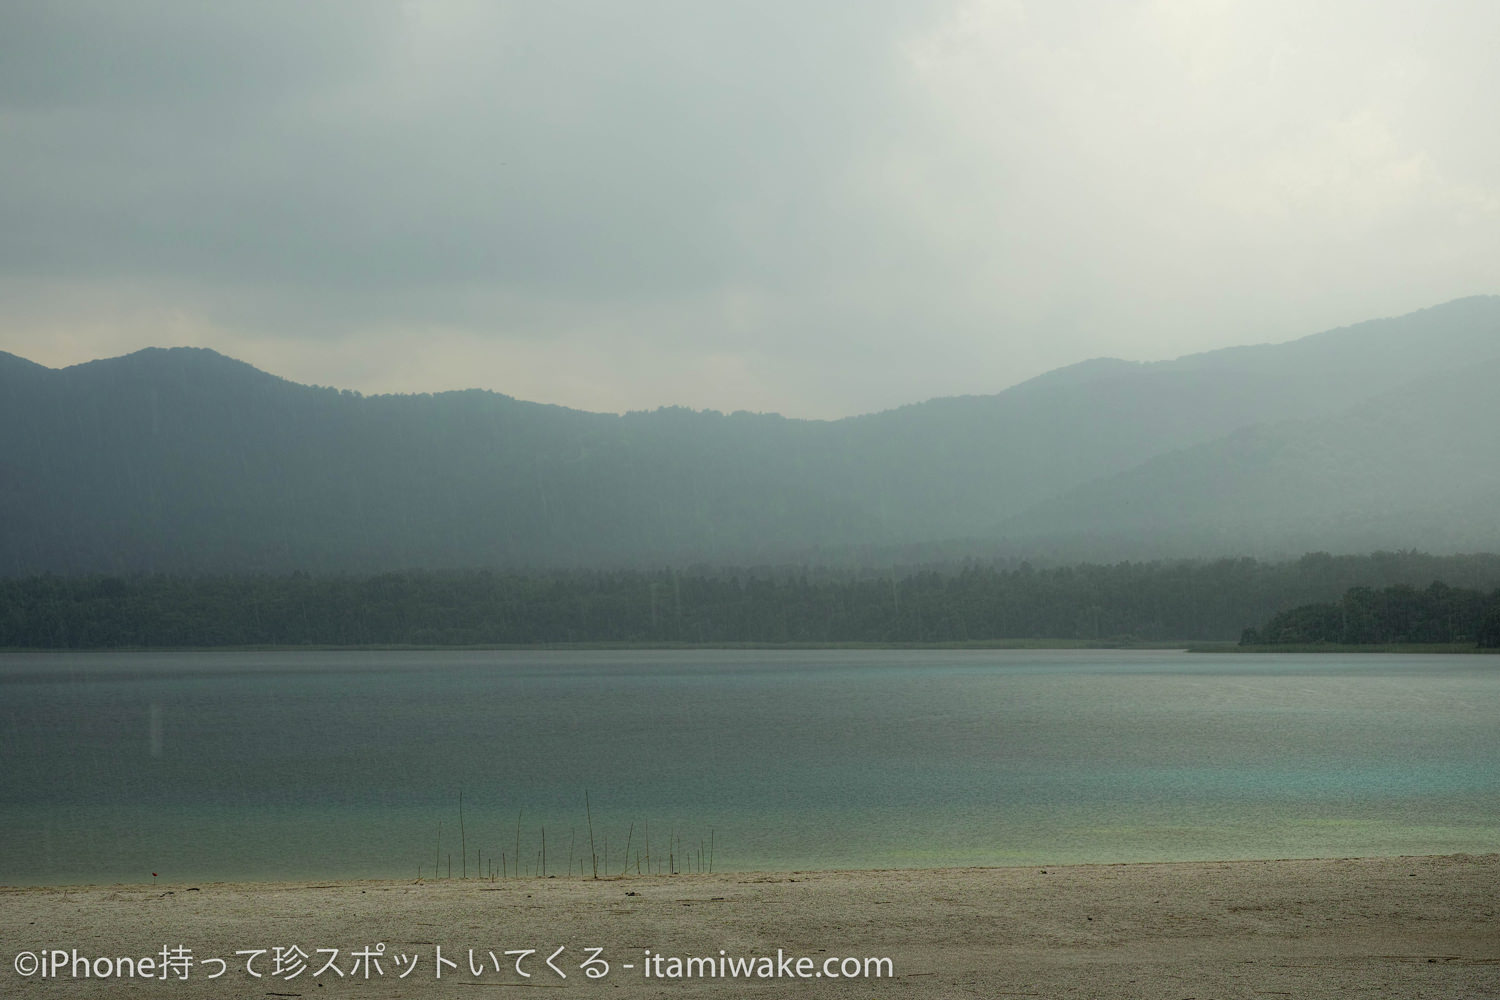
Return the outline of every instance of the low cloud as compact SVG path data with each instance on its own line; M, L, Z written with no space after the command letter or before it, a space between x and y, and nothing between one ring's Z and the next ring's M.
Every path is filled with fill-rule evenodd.
M1483 105L1500 83L1486 48L1500 17L1488 4L1104 2L1005 2L837 5L399 3L347 5L52 4L0 10L0 287L7 296L0 331L6 349L54 365L168 342L208 345L294 379L378 392L474 386L590 409L621 410L675 404L835 417L947 394L991 392L1046 369L1100 354L1152 359L1244 341L1275 340L1494 288L1500 255L1499 143Z

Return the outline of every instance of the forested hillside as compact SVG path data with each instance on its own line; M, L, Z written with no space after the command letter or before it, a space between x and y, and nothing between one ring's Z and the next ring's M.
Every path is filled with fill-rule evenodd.
M299 385L202 349L154 349L57 371L0 354L0 573L362 573L413 568L537 568L784 563L888 564L893 558L980 555L1045 561L1247 554L1285 556L1310 548L1352 551L1422 547L1448 551L1500 548L1495 440L1500 298L1485 296L1275 345L1231 349L1149 364L1102 359L1061 369L991 396L943 399L835 422L669 409L620 415L587 413L480 391L381 397Z
M1256 425L1218 440L1155 458L1119 476L1084 485L1004 524L1005 534L1066 548L1082 524L1116 557L1180 556L1229 548L1258 552L1275 545L1314 547L1335 536L1348 546L1372 548L1401 537L1421 547L1446 550L1493 546L1500 498L1500 359L1477 360L1466 369L1418 379L1330 417Z

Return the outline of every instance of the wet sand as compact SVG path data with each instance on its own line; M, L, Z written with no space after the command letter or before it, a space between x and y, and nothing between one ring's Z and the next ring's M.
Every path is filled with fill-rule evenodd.
M8 997L272 997L371 998L512 996L546 988L599 997L801 997L882 998L992 997L1247 998L1275 997L1500 998L1500 855L1116 865L1034 868L686 875L610 879L177 885L0 889L0 995ZM180 944L193 952L189 978L73 978L71 963L56 977L24 976L28 953L58 950L90 959L155 956ZM771 957L770 971L792 972L852 969L828 958L890 958L885 974L845 978L669 978L672 957L717 956ZM300 976L274 975L272 950L296 946L308 955ZM594 947L609 973L593 981L581 967ZM359 951L377 953L381 974L357 967ZM518 975L506 950L533 949ZM436 949L455 964L436 976ZM558 947L563 979L545 965ZM330 958L341 972L313 975Z

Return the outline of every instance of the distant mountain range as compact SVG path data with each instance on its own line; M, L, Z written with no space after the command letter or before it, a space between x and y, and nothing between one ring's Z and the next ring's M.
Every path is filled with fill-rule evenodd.
M1414 548L1462 552L1500 546L1500 296L1470 298L1275 345L1232 348L1152 364L1098 359L1054 371L994 395L946 398L834 422L671 408L621 416L583 412L476 390L429 395L373 396L295 384L205 349L151 349L54 371L0 351L0 572L360 572L401 567L523 567L921 560L969 555L1078 560Z

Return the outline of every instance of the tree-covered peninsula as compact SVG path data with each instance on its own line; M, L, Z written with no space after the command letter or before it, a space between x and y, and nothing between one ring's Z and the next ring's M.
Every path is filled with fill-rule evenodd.
M1378 590L1367 586L1352 587L1337 601L1305 604L1276 614L1261 627L1246 629L1240 641L1243 646L1300 646L1332 644L1350 646L1432 644L1473 644L1482 648L1500 647L1500 590L1489 593L1434 582L1422 590L1403 583Z

